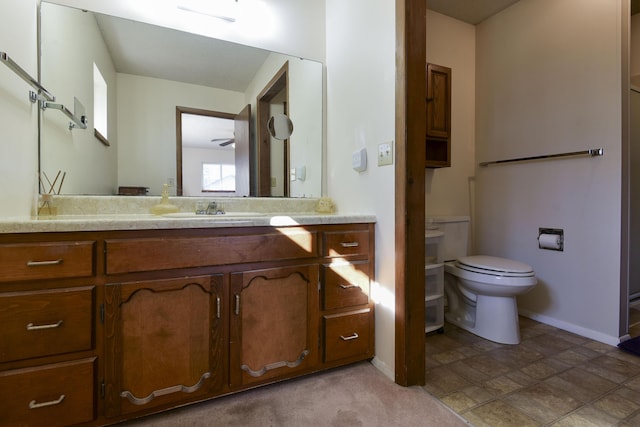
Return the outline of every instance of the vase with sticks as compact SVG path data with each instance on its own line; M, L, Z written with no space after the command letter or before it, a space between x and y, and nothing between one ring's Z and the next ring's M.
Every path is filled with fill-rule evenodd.
M39 178L40 184L43 191L40 196L40 202L38 208L38 216L53 216L57 215L57 207L54 203L54 195L59 195L66 175L66 173L59 170L52 182L44 171L40 173ZM46 180L47 184L43 181ZM49 191L46 191L47 187Z

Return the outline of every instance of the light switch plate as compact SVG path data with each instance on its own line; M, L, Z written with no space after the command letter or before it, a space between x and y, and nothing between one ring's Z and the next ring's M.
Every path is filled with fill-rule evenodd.
M379 144L378 149L378 166L391 165L393 164L393 143L392 141L386 142Z

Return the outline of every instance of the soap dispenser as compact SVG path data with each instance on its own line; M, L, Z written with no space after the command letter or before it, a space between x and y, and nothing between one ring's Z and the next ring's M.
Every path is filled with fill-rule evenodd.
M161 195L161 200L160 204L152 206L151 211L154 215L160 215L179 212L178 206L169 203L169 195L168 184L163 184L163 189Z

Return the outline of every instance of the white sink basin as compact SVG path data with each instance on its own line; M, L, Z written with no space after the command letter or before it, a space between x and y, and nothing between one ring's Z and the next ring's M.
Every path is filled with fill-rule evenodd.
M196 214L193 212L179 212L175 213L170 213L162 215L163 217L176 218L186 218L191 219L195 218L200 219L206 219L210 220L215 219L236 218L241 217L257 217L264 216L264 213L254 212L227 212L223 214L212 215L200 214Z

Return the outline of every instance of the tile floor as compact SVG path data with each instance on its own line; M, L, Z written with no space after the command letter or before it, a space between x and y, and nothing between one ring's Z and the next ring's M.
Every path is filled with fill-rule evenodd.
M450 324L445 324L444 334L431 333L426 338L426 389L476 427L525 426L617 426L621 427L640 426L640 358L609 346L526 318L520 317L521 343L517 345L502 345L482 339Z

